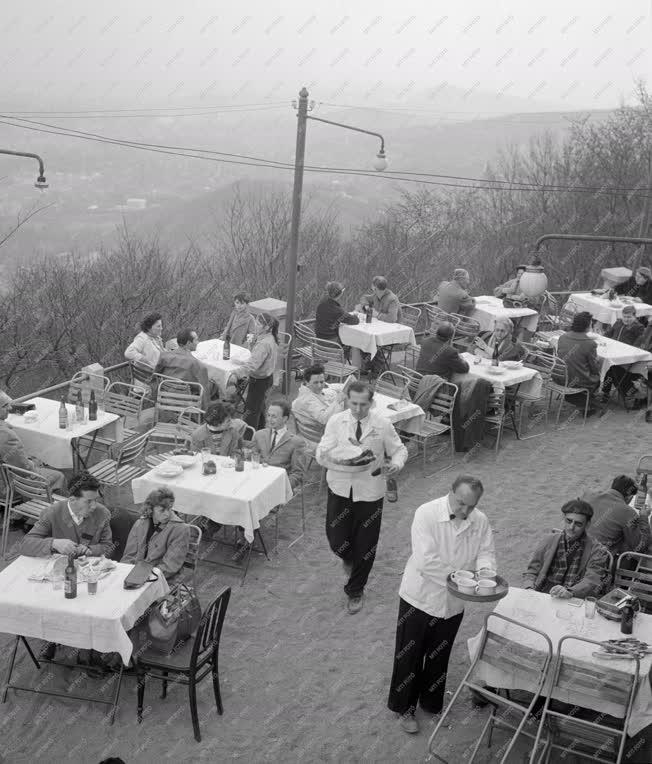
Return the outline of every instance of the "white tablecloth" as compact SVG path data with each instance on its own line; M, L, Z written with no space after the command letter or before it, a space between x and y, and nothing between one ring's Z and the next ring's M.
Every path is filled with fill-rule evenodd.
M419 433L425 420L425 413L421 407L411 401L406 401L407 405L399 411L389 408L390 405L396 403L397 399L384 394L375 392L373 400L372 409L376 411L389 420L392 424L396 424L400 423L400 430L409 433ZM329 384L328 390L338 391L342 389L343 384L337 383L333 384Z
M483 379L489 382L495 387L508 387L520 384L519 391L534 396L540 396L543 382L540 374L535 370L523 366L516 369L507 369L501 362L500 367L504 371L499 375L488 373L492 366L491 359L480 358L480 363L476 363L479 358L465 351L460 356L469 363L469 374Z
M584 618L584 605L575 608L566 601L553 598L548 594L511 587L506 597L498 602L494 612L511 618L547 634L551 640L553 648L553 658L561 636L572 635L599 641L622 638L619 622L609 621L596 613L593 619ZM652 662L652 654L641 659L638 691L636 695L627 734L634 736L652 721L652 696L648 676ZM634 663L628 660L602 660L592 657L592 653L598 647L571 641L564 643L564 655L590 663L595 667L603 666L610 671L632 672ZM534 690L523 675L516 675L479 662L476 677L490 686L506 689ZM490 631L520 644L539 651L545 645L543 638L510 624L494 619L489 622ZM632 636L652 645L652 615L636 614ZM598 699L592 709L615 716L617 710L609 701ZM472 659L476 655L481 639L481 633L468 640L469 653ZM576 702L571 692L555 691L554 697L558 700L572 704Z
M601 361L601 379L605 376L609 368L616 365L631 365L628 370L634 374L647 375L648 364L652 361L652 353L616 340L593 333L587 334L598 343L597 352L598 357ZM545 333L552 346L556 349L561 332Z
M572 293L567 301L576 305L579 311L588 311L594 319L602 323L612 325L622 316L622 309L627 304L632 304L636 309L636 313L639 318L643 316L652 316L652 306L642 303L634 302L621 298L617 298L615 306L604 296L587 293Z
M118 441L122 440L123 428L122 421L117 415L105 412L98 412L98 420L84 424L76 423L73 429L60 430L58 417L60 401L37 397L27 401L35 404L39 420L33 423L26 422L23 416L10 414L7 420L21 440L28 455L33 456L52 467L60 469L73 469L73 456L71 441L82 436L90 435L97 430L102 436ZM67 404L69 421L75 410L73 405Z
M491 296L477 296L475 309L470 317L478 321L482 331L492 331L497 318L509 318L520 326L531 332L535 332L537 328L539 315L537 311L531 308L505 308L501 299Z
M124 579L134 566L120 562L109 575L99 580L97 595L88 595L86 584L78 584L78 593L76 599L66 599L63 589L54 590L51 582L28 581L28 576L40 567L43 559L20 556L0 573L0 632L41 639L80 649L93 649L100 652L118 652L126 666L132 653L132 644L127 634L137 620L155 600L170 591L165 578L159 573L158 580L133 590L124 590L123 585Z
M362 322L357 325L340 324L339 331L339 337L343 344L360 350L369 354L373 358L376 354L379 346L398 344L408 344L417 345L413 328L402 324L385 322L373 319L371 323Z
M228 379L233 370L250 360L251 354L248 349L231 343L230 350L230 357L228 361L223 360L223 341L219 339L212 339L197 343L197 349L192 353L196 358L206 364L208 368L209 378L216 382L221 392L225 393Z
M173 491L176 499L175 508L182 513L200 515L222 524L243 527L246 539L251 542L254 537L254 531L260 527L260 522L274 507L285 504L292 499L293 494L286 471L280 467L266 466L254 469L251 462L245 462L245 472L236 472L233 467L228 468L224 466L227 460L218 456L211 456L218 468L216 475L202 475L201 457L197 455L195 464L185 470L179 476L172 478L161 477L154 469L131 481L135 503L141 503L153 489L167 487Z

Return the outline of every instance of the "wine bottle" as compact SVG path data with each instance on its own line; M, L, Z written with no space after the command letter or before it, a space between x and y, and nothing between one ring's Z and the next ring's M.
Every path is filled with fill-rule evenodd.
M388 502L393 503L398 500L398 496L397 483L396 479L392 477L388 477L386 480L386 492L385 496Z
M65 397L62 397L61 400L58 413L59 419L59 429L67 429L68 425L68 414L66 405L65 401Z
M84 408L81 391L78 389L75 408L75 415L77 423L82 423L84 419Z
M237 450L234 454L235 464L235 472L244 472L244 458L243 454L241 450Z
M227 334L224 341L223 346L223 360L230 360L230 349L231 339L229 334Z
M76 598L77 594L77 573L74 560L74 555L68 555L68 563L65 569L64 576L64 588L65 598L69 599Z
M646 472L641 477L639 484L635 501L635 508L639 511L645 508L647 495L647 485L648 477Z
M373 307L370 303L365 306L366 319L366 323L370 323L372 322L373 312Z
M98 407L95 395L95 391L91 389L90 395L88 411L88 415L89 421L96 421L97 417Z
M497 342L494 347L492 359L492 365L495 366L499 366L499 345Z
M634 614L634 609L632 604L628 603L623 606L621 612L621 633L628 635L632 634Z

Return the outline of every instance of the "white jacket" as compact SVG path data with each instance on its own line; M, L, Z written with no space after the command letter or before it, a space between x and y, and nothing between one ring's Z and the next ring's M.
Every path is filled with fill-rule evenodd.
M158 362L160 354L164 347L160 338L155 338L144 332L139 332L136 336L131 344L125 349L124 356L127 360L135 362L143 363L155 368Z

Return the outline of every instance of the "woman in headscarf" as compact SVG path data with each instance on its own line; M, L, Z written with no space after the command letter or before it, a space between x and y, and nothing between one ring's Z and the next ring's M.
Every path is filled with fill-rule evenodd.
M150 562L159 569L169 583L174 581L180 574L188 553L190 542L190 528L173 510L175 499L174 494L168 488L160 488L151 492L145 499L141 516L131 528L121 562L134 564L141 561Z
M519 343L513 341L514 325L512 321L508 318L497 318L495 323L493 332L486 332L482 334L476 339L474 351L475 355L487 358L494 358L497 350L497 357L499 361L517 361L522 359L526 353L525 348Z

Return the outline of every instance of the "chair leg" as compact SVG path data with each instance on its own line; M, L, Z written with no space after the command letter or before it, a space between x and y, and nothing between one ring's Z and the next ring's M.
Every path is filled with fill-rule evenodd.
M163 676L167 678L162 680L162 684L161 699L165 699L167 696L168 681L167 680L168 673L167 671L163 671Z
M11 508L10 499L7 495L7 504L4 512L2 534L2 559L5 560L6 558L6 553L9 529L11 512Z
M280 512L278 507L275 516L275 542L274 553L278 555L279 535L279 516Z
M144 702L145 686L146 674L142 673L138 673L137 678L137 719L138 723L142 723L142 718Z
M306 530L305 511L305 500L304 491L302 487L301 494L301 509L302 531L302 535L305 535Z
M191 676L190 679L188 688L189 694L189 701L192 721L195 740L201 743L201 738L198 715L196 691L195 676Z
M2 703L5 703L6 701L8 691L8 687L10 683L14 665L18 644L20 637L16 636L15 638L8 671L3 693L2 699Z
M493 728L493 721L494 711L492 708L492 712L485 724L477 741L470 757L467 761L467 764L473 764L473 760L474 761L488 728Z
M114 725L116 711L118 706L119 697L121 689L121 685L123 677L123 665L121 662L117 680L117 684L116 688L109 718L110 720L110 725Z
M223 715L223 707L221 697L217 654L217 650L216 648L214 655L212 675L213 687L216 706L218 715Z

